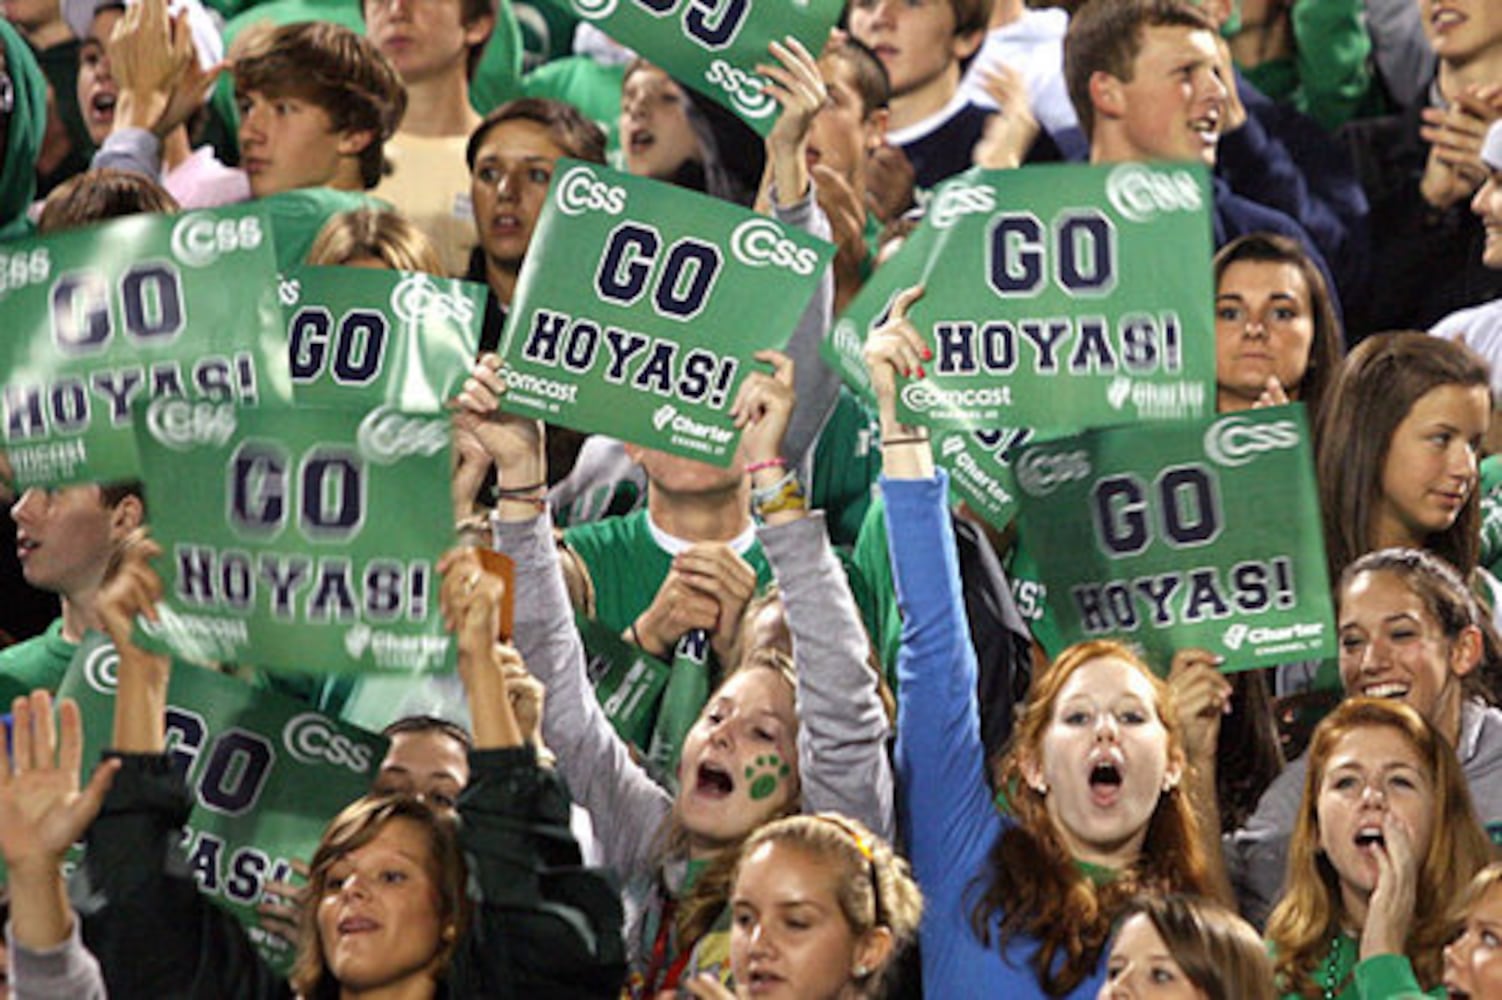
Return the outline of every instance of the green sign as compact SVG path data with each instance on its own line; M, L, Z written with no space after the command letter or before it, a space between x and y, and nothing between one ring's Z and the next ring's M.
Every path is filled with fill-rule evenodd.
M898 291L920 283L926 291L907 316L934 352L924 378L899 379L898 417L943 430L1071 430L1143 420L1187 419L1211 413L1214 400L1214 345L1212 312L1210 194L1205 172L1196 166L1062 165L961 173L938 189L921 224L894 258L877 271L838 322L825 347L826 357L854 388L869 395L858 353L868 334L886 319Z
M590 164L560 159L509 313L501 347L508 381L505 409L587 432L599 432L656 449L723 466L730 464L740 437L727 414L753 352L786 344L834 251L830 245L727 202Z
M770 82L756 72L756 65L770 63L769 42L794 36L811 52L820 53L844 6L843 0L780 0L770 3L747 0L546 0L546 3L595 24L609 36L632 49L673 76L731 110L764 137L778 116L779 104L762 90Z
M249 404L290 399L285 340L276 294L274 254L268 221L257 209L244 205L172 216L137 215L89 228L0 245L0 314L6 318L0 344L0 375L4 381L0 418L4 447L18 487L137 478L140 469L131 428L131 405L137 399L169 396Z
M169 399L138 408L137 432L153 534L164 551L156 566L166 589L157 624L138 620L138 641L194 662L228 662L304 672L447 670L455 666L455 648L441 623L435 562L453 542L448 417L411 414L380 406L370 410L341 408L248 409Z
M286 312L290 374L295 401L300 405L383 403L411 412L437 412L458 391L475 358L485 311L486 287L474 283L422 274L363 268L309 266L293 270L281 284L281 300Z
M285 972L296 958L292 945L261 930L256 909L268 881L293 882L292 860L309 861L329 819L370 788L385 752L385 739L312 711L309 706L209 670L175 663L169 686L166 725L168 750L185 773L193 804L183 846L202 892L236 915L266 959ZM94 760L111 743L118 655L104 636L92 632L77 652L58 694L78 701L85 726L85 760Z
M1214 419L1100 429L1026 448L1015 468L1020 491L1020 531L1037 563L1060 644L1110 636L1140 643L1153 663L1166 667L1175 649L1197 646L1224 657L1227 671L1331 656L1335 647L1332 609L1308 433L1302 405L1239 412Z

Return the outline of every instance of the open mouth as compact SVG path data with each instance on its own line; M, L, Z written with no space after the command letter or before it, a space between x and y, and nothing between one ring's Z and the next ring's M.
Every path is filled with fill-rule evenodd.
M1443 8L1435 11L1431 17L1431 25L1437 29L1450 28L1467 20L1464 15L1458 11Z
M710 762L705 762L700 764L696 773L695 790L697 794L713 798L726 798L734 792L734 780L730 772L720 765Z
M1214 144L1218 143L1220 132L1219 114L1212 114L1191 120L1189 126L1205 144Z
M19 560L25 561L38 546L37 542L18 535L16 545L17 556Z
M1353 841L1358 850L1366 850L1378 847L1385 847L1385 838L1380 828L1373 826L1359 828Z
M776 975L765 970L754 969L749 972L747 985L749 992L753 995L769 991L777 987L782 981L782 977Z
M1119 764L1112 759L1101 758L1092 763L1088 778L1088 782L1091 798L1094 803L1101 806L1113 805L1119 796L1123 782L1123 777Z
M1382 682L1362 686L1361 693L1364 697L1380 698L1404 698L1410 690L1409 685L1397 682Z
M637 129L630 132L627 141L628 150L632 153L639 155L652 147L655 143L655 135L648 129Z

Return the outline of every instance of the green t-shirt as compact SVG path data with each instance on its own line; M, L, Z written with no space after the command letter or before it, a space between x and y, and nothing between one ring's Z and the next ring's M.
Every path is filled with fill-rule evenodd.
M62 637L62 620L59 616L42 635L11 645L0 651L0 711L6 711L15 697L27 695L36 688L44 688L53 693L57 690L79 645Z
M874 488L881 471L881 457L874 443L880 437L876 415L847 387L841 386L836 405L821 431L815 447L810 495L811 507L825 512L828 531L834 546L849 546L855 543L872 500Z
M671 567L672 554L657 541L648 522L648 512L644 508L632 514L579 525L565 531L565 540L587 567L596 595L595 620L617 636L650 605ZM646 766L658 781L673 790L681 744L705 703L719 672L707 636L695 630L680 638L673 649L666 686L650 726L651 736L646 751ZM771 582L771 569L758 542L753 539L741 555L756 572L758 590ZM595 691L604 703L610 696L605 691Z
M1313 975L1314 984L1336 1000L1417 1000L1421 998L1444 998L1448 992L1441 986L1428 991L1422 989L1413 971L1410 960L1405 955L1383 954L1358 962L1358 944L1355 938L1342 932L1331 944L1331 948ZM1303 1000L1300 993L1285 993L1282 1000Z
M901 643L902 620L897 603L894 578L889 555L884 499L877 490L868 506L850 554L848 573L853 596L861 613L867 632L876 644L886 678L893 691L897 690L896 665Z

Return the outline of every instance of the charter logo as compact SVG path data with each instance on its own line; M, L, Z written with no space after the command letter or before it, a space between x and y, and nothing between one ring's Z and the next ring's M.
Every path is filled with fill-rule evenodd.
M652 417L653 426L660 432L671 431L674 443L703 450L711 450L707 446L719 446L727 444L733 436L733 431L698 421L677 411L671 404L663 404L654 411Z
M472 322L474 311L473 302L456 292L445 291L429 275L413 273L404 277L392 291L390 302L392 312L405 323L417 323L425 320L454 321L466 325Z
M568 216L577 216L587 212L599 211L614 216L623 212L626 204L626 192L624 188L610 184L600 179L589 166L579 165L568 170L558 182L555 202L559 210Z
M1114 410L1120 410L1126 402L1131 393L1132 383L1130 378L1123 376L1116 376L1107 388L1107 401Z
M1285 626L1268 626L1250 627L1244 624L1234 624L1228 627L1222 636L1222 642L1229 650L1238 651L1245 645L1250 645L1250 651L1259 655L1307 650L1313 647L1322 639L1325 627L1323 622L1297 623Z
M671 404L664 404L654 411L652 418L652 422L655 429L662 432L668 426L676 415L677 411Z
M755 74L745 72L721 59L714 59L704 77L709 84L720 88L737 110L749 118L758 119L770 115L777 107L776 100L763 91L766 81Z
M770 265L804 276L812 274L818 263L818 253L811 248L801 248L784 234L778 224L767 218L752 218L742 223L731 233L730 246L732 254L747 267L760 268Z
M150 402L146 413L147 427L152 437L164 446L175 451L183 452L204 444L223 445L236 431L235 409L232 404L201 401L189 401L174 397L163 397Z
M374 409L361 421L357 433L357 448L363 458L381 465L389 465L404 457L418 454L426 456L434 455L448 445L450 432L448 420L410 416L383 405Z
M259 217L219 218L208 213L194 212L182 217L173 228L170 243L174 257L185 266L198 268L213 264L221 255L259 247L264 239Z
M1107 180L1106 193L1112 207L1127 220L1139 223L1151 222L1158 214L1199 210L1203 204L1200 188L1193 175L1185 170L1160 171L1151 169L1140 164L1123 164L1113 169Z
M1269 423L1255 422L1244 417L1234 416L1220 420L1207 429L1203 443L1206 454L1215 463L1224 467L1238 467L1246 464L1264 452L1294 448L1300 443L1296 422L1286 420Z

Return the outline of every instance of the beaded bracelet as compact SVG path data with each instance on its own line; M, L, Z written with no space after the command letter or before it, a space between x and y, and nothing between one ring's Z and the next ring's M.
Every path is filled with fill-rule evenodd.
M744 471L748 475L767 468L785 468L787 463L785 459L779 456L771 459L751 463L745 466Z

